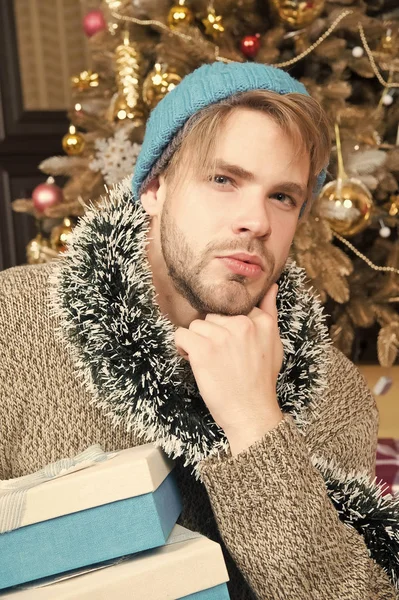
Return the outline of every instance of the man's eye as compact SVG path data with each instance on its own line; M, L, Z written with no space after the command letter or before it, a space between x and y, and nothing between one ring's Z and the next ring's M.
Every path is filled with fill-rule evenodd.
M296 203L295 199L288 195L284 193L279 192L272 195L271 197L276 198L280 203L285 204L292 206L296 206L297 203Z
M234 184L234 181L230 178L226 176L222 175L215 175L212 179L213 182L222 187L224 187L228 184Z

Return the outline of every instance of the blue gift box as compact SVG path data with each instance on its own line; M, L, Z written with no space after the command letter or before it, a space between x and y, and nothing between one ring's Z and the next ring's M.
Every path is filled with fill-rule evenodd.
M0 596L3 600L82 600L125 600L130 597L139 600L230 600L227 585L228 576L221 548L218 544L197 533L190 531L176 524L165 545L161 547L89 567L8 590Z
M42 483L26 491L25 508L21 526L0 535L0 589L6 588L111 559L161 546L165 543L182 509L180 495L172 472L173 464L160 449L149 444L119 452L111 459Z

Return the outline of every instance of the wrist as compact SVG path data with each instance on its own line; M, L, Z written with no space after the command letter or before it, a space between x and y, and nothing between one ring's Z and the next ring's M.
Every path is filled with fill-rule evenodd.
M283 419L283 414L279 408L267 419L267 422L257 422L256 425L247 425L243 424L239 431L226 433L227 438L230 446L231 452L233 457L246 450L255 443L263 438L266 434L277 426Z

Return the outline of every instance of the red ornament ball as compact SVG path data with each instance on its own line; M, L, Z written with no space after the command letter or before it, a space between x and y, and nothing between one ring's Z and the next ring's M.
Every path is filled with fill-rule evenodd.
M52 183L44 183L39 185L34 189L32 194L33 204L36 210L43 212L47 209L61 202L63 197L62 189L58 186Z
M250 35L246 36L241 40L240 45L240 49L243 54L248 58L254 59L259 51L260 45L259 38L259 34L254 35Z
M102 30L106 29L107 23L101 10L90 10L85 16L83 20L83 28L87 36L90 37Z

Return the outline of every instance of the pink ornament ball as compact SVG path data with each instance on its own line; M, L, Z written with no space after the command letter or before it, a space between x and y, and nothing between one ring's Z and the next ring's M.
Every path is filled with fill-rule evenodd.
M106 29L107 25L103 13L99 10L93 10L88 12L85 16L83 20L83 28L87 36L90 37L102 30Z
M61 202L63 197L62 189L58 186L54 184L48 183L44 183L39 185L34 189L32 194L33 204L36 210L43 213L46 209L51 207Z

